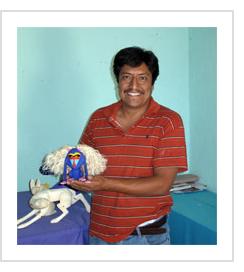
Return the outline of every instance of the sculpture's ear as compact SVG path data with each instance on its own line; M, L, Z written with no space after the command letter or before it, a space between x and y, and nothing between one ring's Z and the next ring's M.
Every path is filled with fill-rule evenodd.
M35 185L35 180L34 179L30 179L29 184L31 190Z
M37 178L35 181L35 187L40 187L41 183L39 179Z
M39 179L33 180L35 179L31 179L29 184L30 186L30 190L33 195L37 193L40 189L40 183Z

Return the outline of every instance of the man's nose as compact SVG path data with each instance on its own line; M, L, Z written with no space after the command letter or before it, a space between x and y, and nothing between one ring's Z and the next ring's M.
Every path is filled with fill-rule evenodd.
M132 78L130 82L130 87L134 89L135 88L136 89L138 85L138 82L136 77L135 76L133 77Z

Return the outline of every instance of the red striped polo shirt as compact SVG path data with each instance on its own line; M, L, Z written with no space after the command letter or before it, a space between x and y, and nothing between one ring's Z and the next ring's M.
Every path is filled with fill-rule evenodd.
M160 105L152 99L149 108L140 120L128 130L125 132L121 129L115 118L117 112L121 105L120 101L109 106L99 109L93 113L83 134L80 141L98 150L104 155L107 160L107 168L103 174L105 177L122 178L133 178L153 176L155 168L160 168L177 167L179 172L186 171L187 167L186 148L183 123L179 114L165 107ZM98 191L93 193L92 202L90 230L90 234L109 242L116 242L126 238L134 230L136 226L146 221L160 217L170 212L171 207L173 203L172 198L169 193L165 195L143 196L135 196L122 193L112 192Z

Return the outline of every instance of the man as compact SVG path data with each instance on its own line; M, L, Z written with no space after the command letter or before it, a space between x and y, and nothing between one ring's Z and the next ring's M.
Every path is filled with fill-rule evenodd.
M183 124L180 116L175 112L158 104L152 97L154 83L159 73L158 59L151 51L147 51L138 47L129 47L121 50L115 55L113 69L118 85L120 101L106 107L99 109L92 115L80 141L100 151L108 159L107 167L102 176L91 177L89 181L82 183L74 181L70 184L73 188L84 191L93 192L90 231L90 244L169 244L169 237L167 221L167 216L172 205L172 200L169 191L177 173L187 170L186 148Z

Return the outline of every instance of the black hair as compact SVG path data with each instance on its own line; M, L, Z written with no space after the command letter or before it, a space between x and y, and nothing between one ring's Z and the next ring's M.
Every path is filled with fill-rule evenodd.
M122 66L127 65L134 67L140 66L144 62L147 66L152 75L152 85L153 85L159 74L159 69L158 60L157 58L152 51L146 50L142 48L134 46L135 47L128 47L120 50L115 56L113 64L113 71L116 78L117 82L119 82L119 76Z

